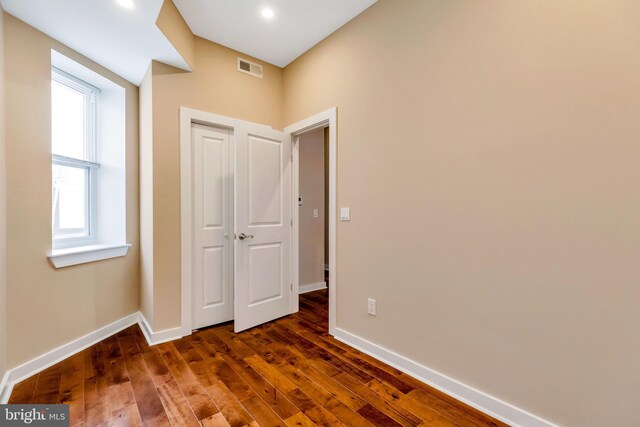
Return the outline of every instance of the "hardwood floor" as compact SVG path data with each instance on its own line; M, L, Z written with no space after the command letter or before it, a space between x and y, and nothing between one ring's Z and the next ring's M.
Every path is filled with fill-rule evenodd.
M239 334L232 333L232 323L205 329L177 341L149 347L137 324L16 385L9 403L69 403L72 426L266 426L454 426L501 426L505 425L334 339L327 334L327 290L301 295L299 313Z

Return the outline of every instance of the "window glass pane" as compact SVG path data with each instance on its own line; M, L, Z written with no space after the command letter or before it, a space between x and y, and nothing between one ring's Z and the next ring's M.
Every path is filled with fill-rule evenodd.
M84 160L93 160L85 158L85 94L73 89L52 79L52 150L53 154Z
M80 168L53 164L53 227L54 237L75 237L88 235L88 224L86 224L86 216L88 204L88 194L87 190L88 176L89 172L87 168Z

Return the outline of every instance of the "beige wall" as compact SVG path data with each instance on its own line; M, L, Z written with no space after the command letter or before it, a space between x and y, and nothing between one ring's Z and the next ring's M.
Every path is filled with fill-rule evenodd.
M12 367L139 309L139 278L153 286L142 286L142 307L156 331L180 325L180 251L179 106L184 106L280 127L337 105L338 109L338 205L352 207L352 221L338 224L338 326L499 398L564 426L632 426L640 393L640 312L639 229L640 87L640 4L633 0L547 2L495 0L487 3L456 0L382 0L282 71L266 64L264 80L236 72L236 52L195 37L192 74L154 62L143 84L140 111L143 121L140 169L151 194L142 198L145 242L154 261L140 269L138 238L138 89L11 16L4 15L6 104L8 264L7 273L8 367ZM50 50L52 46L127 88L127 239L133 246L127 257L56 270L45 259L50 249ZM366 315L366 298L378 299L378 316Z
M282 69L264 63L264 78L260 79L238 72L236 60L238 55L257 62L252 58L203 39L195 37L195 58L196 68L192 74L157 62L153 63L152 95L153 99L153 289L153 319L148 319L155 331L180 326L180 268L180 189L179 108L183 106L218 114L282 128ZM149 220L149 215L143 215L142 222Z
M299 207L299 285L314 284L324 282L324 240L325 206L324 157L324 129L318 129L301 135L299 143L299 193L303 198L303 206ZM313 218L313 209L318 209L318 218Z
M4 73L4 13L0 5L0 381L4 377L6 370L6 358L7 354L6 341L6 235L6 183L5 140L5 108Z
M174 4L172 0L164 0L155 25L162 31L165 36L191 68L195 68L195 47L193 34Z
M382 0L284 70L284 124L292 123L336 105L338 109L338 205L352 208L352 221L338 223L337 326L563 426L637 426L636 406L640 399L640 268L640 185L640 3L634 0L541 2L537 1ZM366 314L367 297L378 299L378 316Z
M7 245L10 249L7 256L8 366L13 367L112 322L137 311L139 306L139 263L138 122L138 88L13 17L5 13L5 85L7 102L6 108L7 168ZM56 270L48 263L47 256L51 249L51 203L50 56L53 48L126 88L126 138L127 242L133 244L126 257L80 265Z
M329 145L330 141L329 134L329 127L325 127L324 131L324 187L325 191L324 196L324 213L325 217L324 226L324 263L327 267L329 264L329 220L328 222L329 214L329 182L330 172L329 163L330 165L329 156Z

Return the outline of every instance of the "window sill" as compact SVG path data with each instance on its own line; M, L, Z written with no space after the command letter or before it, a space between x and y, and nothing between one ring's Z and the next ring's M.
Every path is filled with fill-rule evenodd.
M75 265L124 256L127 254L130 244L112 245L114 244L104 244L102 245L95 245L53 250L48 257L52 265L56 268L61 268Z

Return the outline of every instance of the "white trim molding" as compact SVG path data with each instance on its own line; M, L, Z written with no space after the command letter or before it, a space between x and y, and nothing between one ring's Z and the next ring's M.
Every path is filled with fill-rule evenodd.
M119 245L92 245L63 249L55 249L48 256L51 263L55 268L60 268L107 259L126 256L131 244L121 244Z
M7 372L3 381L3 386L0 392L0 403L7 403L14 385L79 352L137 323L139 318L139 311L132 314L94 331L80 338L74 340L37 357L19 366L12 369Z
M183 331L182 327L177 327L156 332L153 331L148 322L141 312L139 315L139 325L148 344L152 346L179 339L183 337Z
M493 417L514 427L559 427L555 424L541 418L513 405L431 369L395 352L337 327L333 336L338 340L371 356L397 369L418 380L435 388L448 395Z
M8 402L10 396L13 389L13 384L9 384L9 380L10 372L6 372L4 376L0 382L0 404L4 404Z
M153 332L141 312L134 313L81 337L39 356L8 371L0 382L0 404L8 403L14 385L52 366L119 332L138 323L149 345L156 345L183 337L182 328L178 327L157 332Z
M298 195L298 181L299 175L298 164L299 146L296 137L306 132L320 128L329 127L329 213L328 217L329 225L329 273L329 321L329 333L335 336L336 326L337 286L337 168L337 108L333 107L285 128L284 132L292 135L294 164L293 173L293 218L294 226L292 268L294 294L299 292L300 286L299 281L298 238L299 240L298 226L299 222L297 205ZM292 314L299 310L298 299L294 298L291 310Z
M372 342L337 327L333 335L339 340L433 387L454 398L514 427L559 427L552 423L515 406L465 384ZM37 357L7 372L0 382L0 405L8 402L14 385L79 352L137 323L141 329L149 345L155 345L181 338L183 334L182 326L157 332L153 332L143 315L138 311L121 319Z
M319 282L317 283L313 283L301 285L299 285L298 290L298 294L302 294L320 290L328 288L326 282Z

